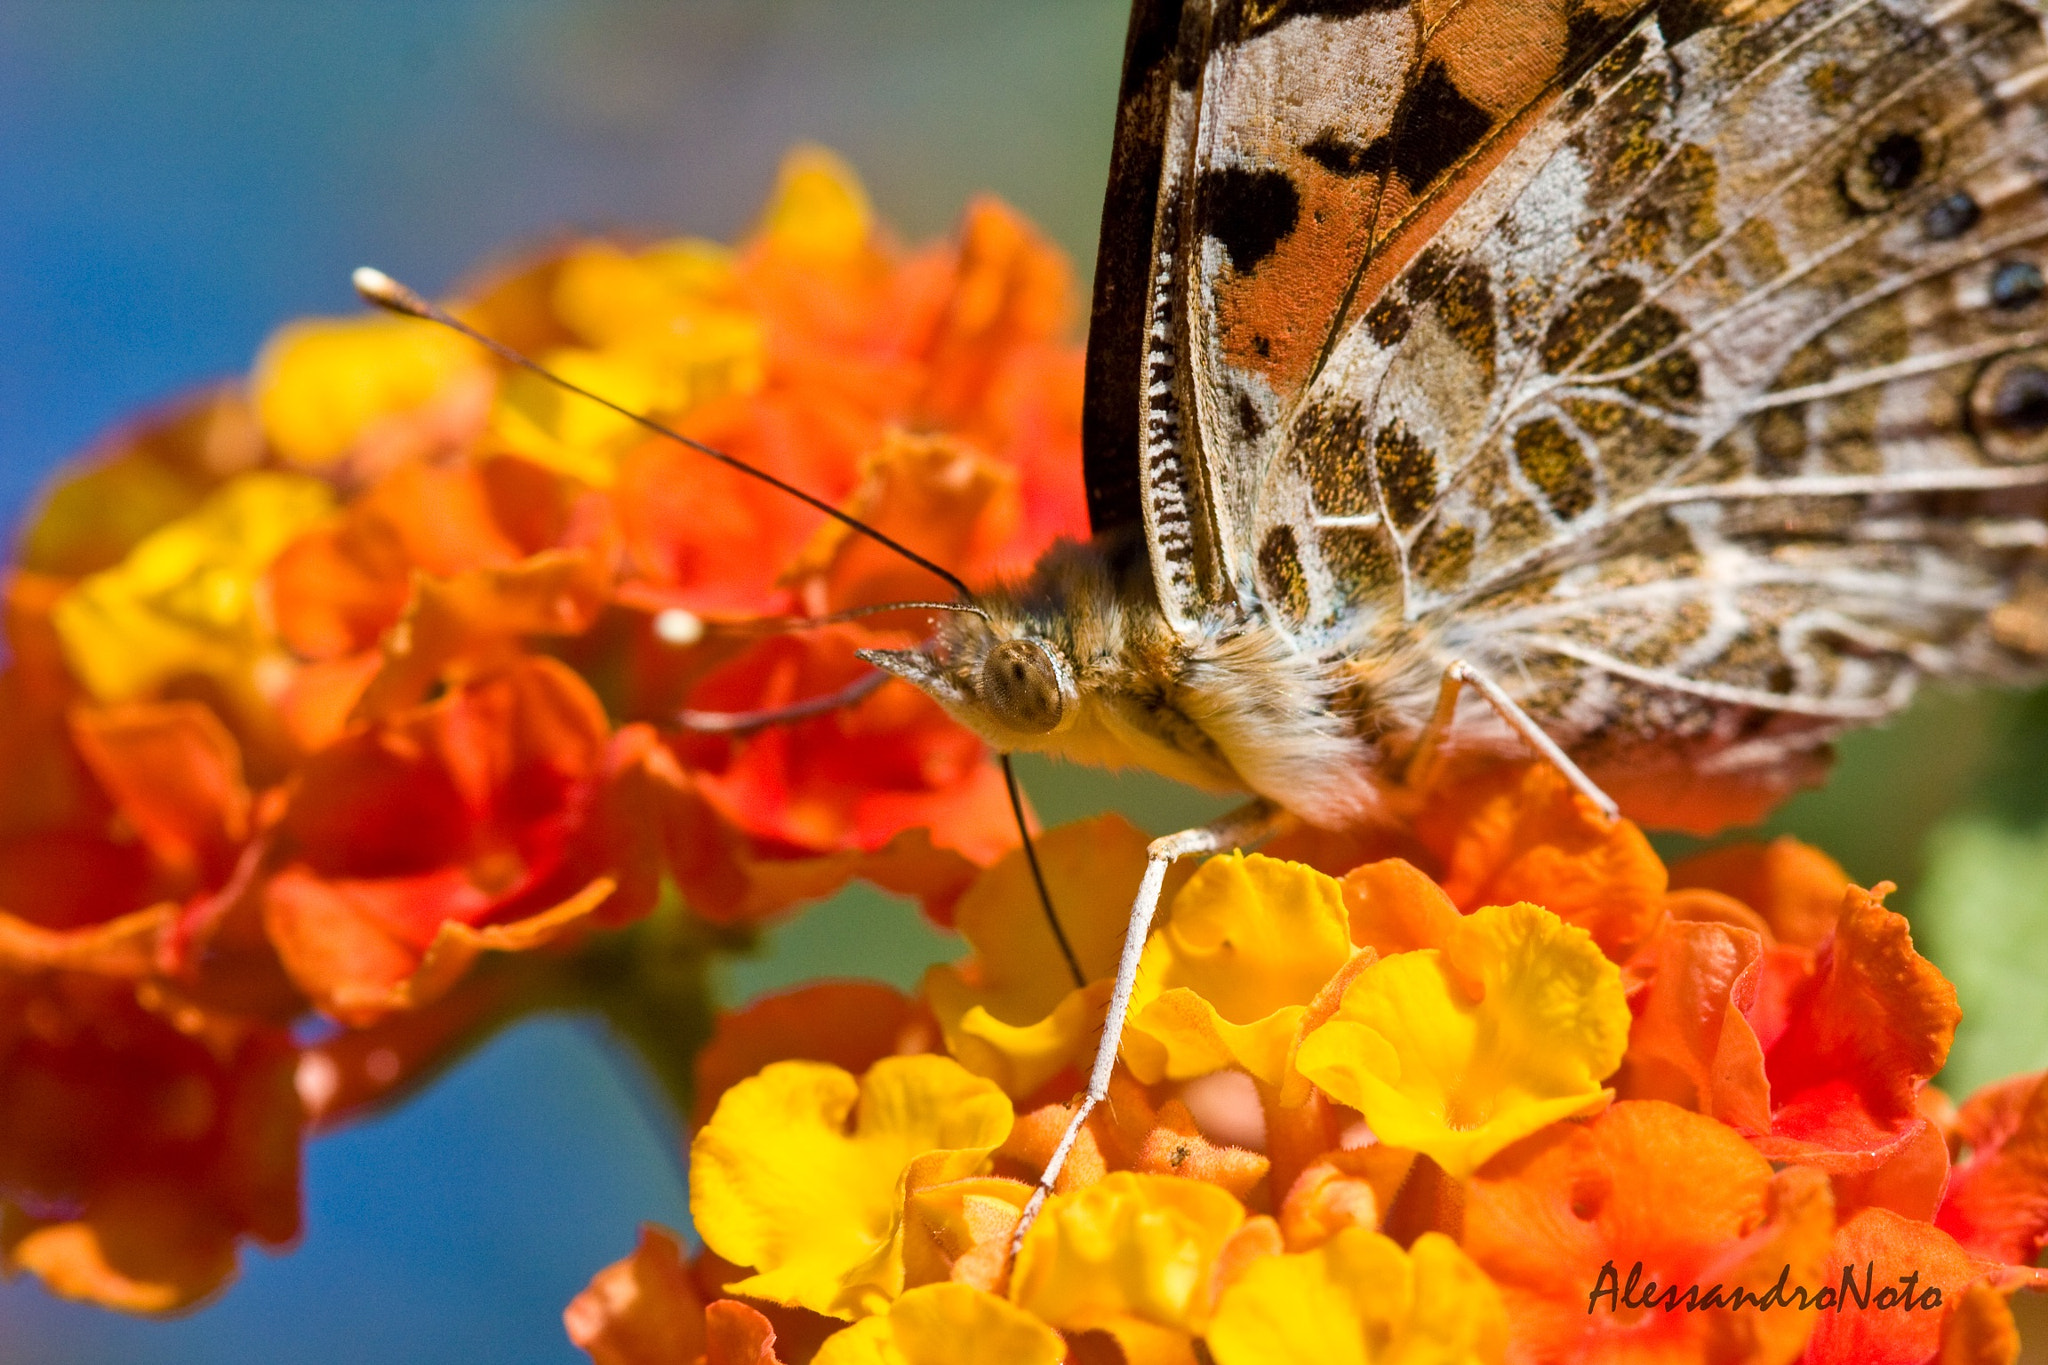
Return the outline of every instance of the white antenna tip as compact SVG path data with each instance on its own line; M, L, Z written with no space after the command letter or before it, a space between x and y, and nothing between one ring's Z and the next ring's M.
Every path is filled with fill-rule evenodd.
M424 300L413 291L380 270L365 266L354 270L351 277L354 288L367 302L380 307L417 316L424 316L428 310Z

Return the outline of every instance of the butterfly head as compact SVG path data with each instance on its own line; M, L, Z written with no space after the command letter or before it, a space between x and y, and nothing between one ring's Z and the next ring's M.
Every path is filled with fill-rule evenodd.
M1042 748L1074 724L1084 706L1073 668L1061 645L1007 613L993 612L987 617L964 614L947 619L933 640L917 649L861 651L861 658L920 688L958 720L1002 750Z
M1003 752L1060 750L1077 757L1103 743L1102 731L1125 709L1117 703L1133 686L1134 646L1150 635L1144 623L1163 628L1147 591L1141 548L1113 542L1057 542L1025 580L982 590L973 610L945 613L928 641L914 649L863 651L862 658L927 693L953 717Z

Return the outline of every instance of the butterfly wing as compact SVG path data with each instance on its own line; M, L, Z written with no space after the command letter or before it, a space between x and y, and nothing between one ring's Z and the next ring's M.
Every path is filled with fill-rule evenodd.
M1557 738L1596 763L1655 740L1711 768L1771 767L1840 728L1890 714L1924 675L1980 680L2038 676L2048 653L2048 589L2039 581L2048 499L2048 57L2039 10L2001 0L1801 0L1708 24L1646 19L1557 100L1511 155L1524 170L1507 195L1479 186L1369 307L1342 321L1329 356L1291 414L1288 438L1263 465L1241 569L1299 639L1367 661L1397 636L1487 667Z
M1165 613L1184 630L1199 630L1225 603L1257 589L1242 571L1261 472L1283 440L1283 416L1295 409L1347 313L1372 296L1502 160L1568 82L1622 35L1644 0L1464 0L1428 4L1381 0L1139 0L1133 10L1091 327L1085 448L1095 531L1142 523Z

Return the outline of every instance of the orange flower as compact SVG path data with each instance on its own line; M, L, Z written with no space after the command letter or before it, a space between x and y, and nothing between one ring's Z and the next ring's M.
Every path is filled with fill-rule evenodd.
M1816 1287L1824 1281L1832 1214L1826 1182L1809 1171L1780 1175L1737 1134L1715 1121L1659 1102L1621 1102L1587 1125L1555 1125L1499 1155L1468 1186L1463 1244L1500 1288L1509 1312L1511 1361L1791 1360L1803 1346L1816 1315L1798 1312L1763 1313L1727 1306L1736 1287L1761 1296L1788 1265L1787 1282Z
M269 567L269 584L281 635L303 659L324 660L371 649L399 622L412 595L414 574L447 577L469 569L508 566L524 556L502 524L490 472L511 464L502 460L483 465L433 466L405 463L383 476L333 522L296 539Z
M1914 1365L1935 1358L1986 1364L2014 1359L2016 1352L1964 1350L2003 1335L2016 1348L2018 1339L2003 1298L2018 1286L2048 1287L2048 1274L1976 1259L1934 1226L1874 1207L1849 1218L1837 1231L1827 1256L1832 1312L1813 1313L1813 1335L1803 1360L1808 1365ZM1990 1291L1997 1297L1986 1302L1982 1291Z
M27 697L19 671L0 674L0 760L8 779L0 788L0 914L39 928L62 931L105 923L155 902L160 876L144 843L113 836L115 802L91 773L60 716L35 707Z
M1614 1087L1626 1099L1662 1099L1714 1117L1747 1134L1766 1134L1771 1129L1771 1099L1762 1046L1748 1016L1757 1009L1768 945L1758 932L1721 922L1698 922L1674 918L1630 961L1637 986L1631 1001L1635 1016L1627 1053Z
M762 1311L742 1301L720 1298L706 1303L672 1233L646 1224L634 1253L599 1272L563 1312L564 1324L571 1341L590 1354L595 1365L780 1365L776 1325Z
M1015 843L1014 824L1001 776L978 739L954 726L922 694L892 685L828 715L766 729L745 739L689 736L674 743L700 806L733 841L732 853L702 869L679 863L679 875L699 912L721 919L759 916L799 899L827 894L855 874L919 895L942 923L976 868ZM692 707L710 711L743 711L782 705L830 693L860 678L866 670L851 649L871 633L837 629L773 640L716 673L690 695ZM909 863L910 884L886 869L892 857ZM702 844L680 857L702 856Z
M1760 916L1777 942L1803 948L1817 948L1834 930L1841 911L1842 895L1852 884L1839 865L1821 851L1787 836L1764 843L1738 843L1694 857L1673 867L1670 878L1675 914L1679 900L1704 908L1700 899L1687 892L1708 892L1731 900ZM1706 913L1693 913L1689 918L1707 918Z
M647 908L651 882L626 858L651 856L651 844L631 837L632 812L617 809L609 794L625 779L621 763L630 735L609 741L604 717L581 680L553 661L533 660L357 731L307 762L274 834L277 866L260 891L267 930L290 974L307 996L338 1017L361 1022L444 991L479 949L534 947L594 912L615 922Z
M675 1237L664 1229L643 1224L637 1248L630 1256L601 1270L564 1311L564 1324L571 1341L591 1355L596 1365L667 1365L671 1362L694 1363L704 1356L706 1341L705 1306L697 1294Z
M2048 1236L2048 1074L2034 1073L1989 1086L1966 1102L1957 1118L1956 1136L1968 1151L1951 1176L1935 1223L1973 1255L2017 1265L2034 1265Z
M1442 864L1442 889L1463 910L1529 901L1588 931L1611 958L1620 961L1652 932L1662 916L1667 872L1639 828L1625 820L1608 825L1552 766L1541 764L1492 768L1435 796L1415 819L1416 834Z
M1799 1160L1832 1171L1868 1170L1905 1142L1926 1122L1918 1113L1918 1091L1944 1062L1959 1014L1953 986L1913 948L1906 920L1883 906L1880 895L1852 888L1845 896L1834 935L1821 950L1811 971L1789 994L1781 1027L1762 1034L1772 1107L1770 1135L1756 1139L1760 1151L1775 1160Z
M245 1236L278 1246L297 1236L300 1107L292 1085L295 1050L280 1028L213 1028L192 1037L138 1004L132 982L67 971L26 973L0 970L0 1191L0 1269L31 1271L56 1293L134 1312L165 1312L185 1307L216 1291L234 1273L237 1242Z

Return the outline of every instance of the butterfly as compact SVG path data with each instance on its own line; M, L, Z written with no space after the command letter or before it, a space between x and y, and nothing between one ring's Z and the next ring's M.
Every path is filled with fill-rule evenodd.
M924 646L862 656L923 690L1002 753L1037 750L1254 794L1242 811L1152 844L1088 1086L1014 1236L1020 1242L1112 1071L1139 955L1172 860L1254 841L1295 819L1329 827L1395 816L1446 755L1540 752L1601 808L1664 823L1725 824L1815 777L1833 735L1896 713L1922 679L2011 683L2048 677L2048 43L2040 0L1135 0L1130 23L1089 333L1083 439L1092 539L1055 547L1024 582L980 593L886 539L960 591ZM358 284L373 301L434 317L432 307L379 276ZM842 521L838 510L751 469Z
M921 688L1000 751L1039 750L1256 794L1244 812L1153 844L1090 1085L1023 1221L1027 1227L1091 1106L1105 1095L1136 960L1170 860L1252 839L1292 816L1331 827L1387 815L1443 752L1545 752L1594 799L1663 822L1727 822L1812 779L1834 734L1896 713L1921 679L2012 683L2048 675L2048 47L2039 3L1985 0L1136 0L1131 20L1089 336L1083 441L1093 540L1054 550L1028 580L945 619L926 647L865 656Z

